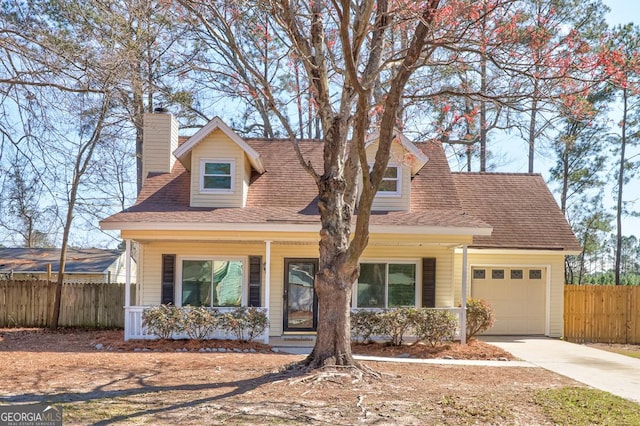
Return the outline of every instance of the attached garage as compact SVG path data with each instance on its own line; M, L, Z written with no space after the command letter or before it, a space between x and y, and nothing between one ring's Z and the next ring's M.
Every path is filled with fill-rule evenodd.
M496 266L485 267L473 266L471 270L471 297L478 299L485 299L492 304L496 319L494 326L486 334L520 335L546 335L546 311L547 273L546 268L538 267L528 267Z

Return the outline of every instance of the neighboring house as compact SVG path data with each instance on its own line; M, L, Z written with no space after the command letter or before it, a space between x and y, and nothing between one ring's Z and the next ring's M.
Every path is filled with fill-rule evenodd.
M159 112L145 115L143 155L144 184L135 205L100 222L103 230L119 230L130 248L132 240L139 244L138 306L126 306L125 338L149 338L140 320L144 307L165 304L210 306L214 307L259 306L266 309L271 322L267 337L312 333L317 327L317 303L312 285L318 265L319 218L315 182L301 167L288 140L243 139L217 117L189 138L178 138L178 124L171 114ZM459 314L467 296L485 298L493 304L497 318L493 333L559 336L563 333L564 256L578 253L580 247L540 174L451 173L443 151L439 143L412 143L399 133L393 144L388 171L375 200L370 225L371 237L361 260L360 277L353 290L353 308L388 308L407 306L446 308ZM322 144L316 141L300 141L301 152L317 167L322 167ZM372 160L378 140L373 134L366 150Z
M117 250L87 249L68 249L67 253L64 279L64 283L124 283L126 279L125 262L125 253ZM60 249L50 248L0 248L0 280L57 280L57 274L59 270L60 256ZM131 282L135 282L136 275L135 264L132 264Z

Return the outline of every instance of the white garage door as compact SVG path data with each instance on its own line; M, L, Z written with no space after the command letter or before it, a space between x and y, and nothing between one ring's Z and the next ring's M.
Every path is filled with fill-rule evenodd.
M481 267L472 267L471 294L473 298L484 299L492 304L496 319L494 326L484 334L505 334L516 335L523 334L528 335L545 333L545 304L546 282L546 270L542 268Z

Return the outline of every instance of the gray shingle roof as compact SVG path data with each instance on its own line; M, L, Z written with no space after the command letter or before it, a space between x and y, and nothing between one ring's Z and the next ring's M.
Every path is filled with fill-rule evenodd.
M56 273L59 269L60 249L52 248L0 248L0 271L9 271L31 273L47 271L47 265L51 264L52 272ZM122 253L117 250L87 249L68 249L65 270L68 273L103 273Z
M471 214L489 223L493 229L491 236L474 236L474 246L498 248L557 249L581 251L579 243L561 212L541 175L537 174L481 173L452 173L463 208Z
M415 144L430 158L427 163L411 181L410 211L373 212L371 225L423 227L464 228L483 230L493 227L493 236L475 236L473 246L484 247L554 249L579 250L579 245L542 178L538 175L508 174L451 173L443 149L439 143L428 142ZM104 220L103 224L114 222L140 223L199 224L320 224L316 201L317 189L313 180L300 165L289 141L279 140L247 139L247 143L260 154L266 170L262 175L252 174L246 208L197 208L189 206L190 172L177 162L171 174L151 174L146 180L135 206ZM300 148L306 159L318 168L322 167L322 144L316 141L300 141Z

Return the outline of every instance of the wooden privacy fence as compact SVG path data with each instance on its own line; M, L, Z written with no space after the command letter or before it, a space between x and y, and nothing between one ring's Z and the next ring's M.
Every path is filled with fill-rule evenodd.
M572 285L566 285L564 293L564 335L567 340L580 343L585 342L620 343L640 344L640 286Z
M125 284L89 283L75 283L73 284L63 284L61 308L59 320L59 325L65 327L91 327L124 328L124 316ZM50 325L56 284L48 281L0 281L0 327L45 327ZM132 285L132 296L135 296L135 285Z

